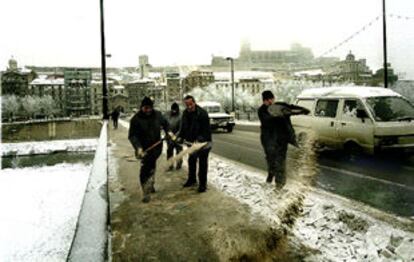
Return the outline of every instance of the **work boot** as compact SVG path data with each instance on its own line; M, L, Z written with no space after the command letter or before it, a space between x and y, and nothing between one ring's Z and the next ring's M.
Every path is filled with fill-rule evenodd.
M206 188L207 190L206 186L199 186L197 192L201 193L206 192Z
M149 203L151 199L151 196L148 194L144 195L144 196L142 200L143 203Z
M181 160L179 161L178 162L176 168L176 170L178 170L182 168L182 160Z
M266 179L266 183L270 183L268 184L272 183L273 179L274 176L272 174L268 174L267 178Z
M183 187L189 187L197 185L197 182L195 181L187 180L185 184L183 184Z
M281 190L285 185L285 183L283 182L276 182L276 188L277 190Z

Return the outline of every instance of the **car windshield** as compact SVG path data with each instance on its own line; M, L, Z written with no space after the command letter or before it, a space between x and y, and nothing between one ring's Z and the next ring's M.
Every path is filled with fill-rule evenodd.
M215 113L222 112L221 107L219 106L205 106L204 109L209 113Z
M412 104L408 101L401 97L373 97L366 100L370 110L374 117L376 121L393 121L414 120L414 108Z

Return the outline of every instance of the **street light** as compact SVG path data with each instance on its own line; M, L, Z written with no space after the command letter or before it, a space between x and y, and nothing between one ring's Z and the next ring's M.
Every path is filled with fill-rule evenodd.
M101 40L101 58L102 84L103 104L102 103L103 119L105 120L109 120L108 107L108 92L107 88L106 69L106 59L105 42L104 21L104 5L103 0L100 0L100 18Z
M234 91L235 87L234 82L234 58L230 57L226 57L226 60L229 61L230 61L231 65L231 73L232 89L232 112L235 112L234 99Z
M384 87L387 88L388 86L388 73L387 50L387 43L386 16L386 4L385 0L382 1L383 13L383 58L384 66L383 64L384 72Z

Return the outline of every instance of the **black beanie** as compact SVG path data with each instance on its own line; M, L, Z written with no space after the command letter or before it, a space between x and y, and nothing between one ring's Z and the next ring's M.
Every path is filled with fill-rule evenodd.
M177 111L178 113L179 109L179 105L178 104L174 102L171 106L171 110L173 111Z
M262 100L265 100L274 98L274 96L272 92L268 90L264 91L262 93Z
M148 97L144 97L144 98L141 103L141 107L145 106L149 106L153 107L153 101Z

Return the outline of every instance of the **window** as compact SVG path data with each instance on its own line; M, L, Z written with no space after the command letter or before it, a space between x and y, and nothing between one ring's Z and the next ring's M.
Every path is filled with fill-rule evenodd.
M357 109L363 109L363 107L360 101L356 100L345 100L343 110L343 116L346 117L356 118L357 116Z
M332 118L336 117L336 115L338 104L338 100L318 100L315 111L315 116L326 117L332 117Z
M312 99L300 99L299 101L298 99L297 105L305 108L309 110L313 110L312 109L314 102L314 100Z
M414 108L412 104L408 101L401 97L394 96L396 97L377 97L367 98L367 102L368 106L376 121L397 121L407 119L414 119Z

